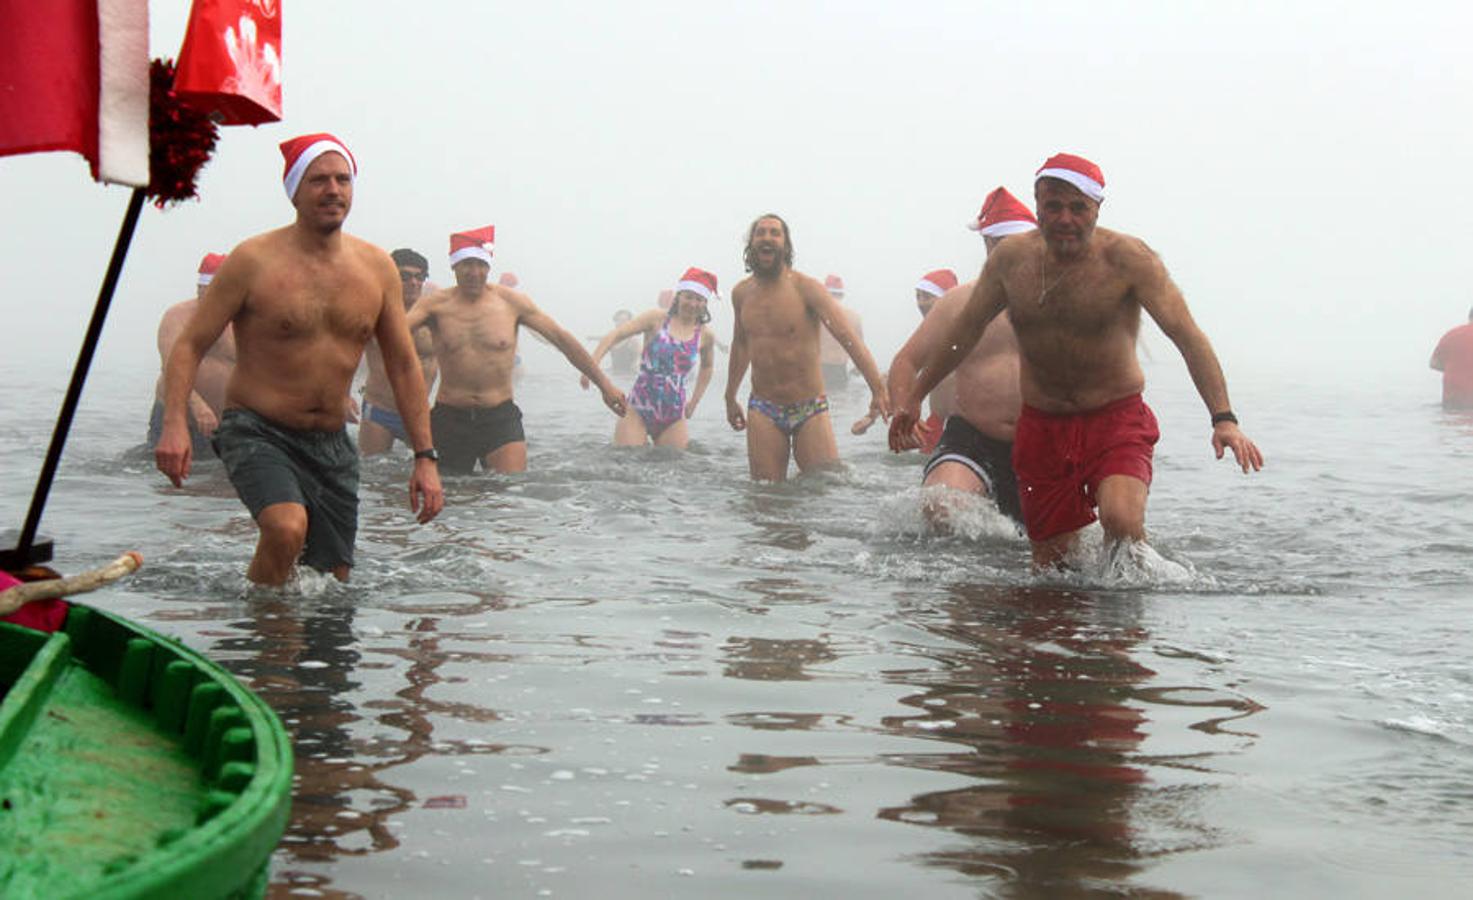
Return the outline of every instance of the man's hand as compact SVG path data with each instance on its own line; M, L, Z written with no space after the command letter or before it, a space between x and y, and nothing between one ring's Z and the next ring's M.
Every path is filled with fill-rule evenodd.
M602 399L604 403L616 416L623 418L627 412L627 403L625 395L611 384L601 387Z
M437 464L433 460L423 459L416 459L409 484L410 507L420 524L428 523L440 513L444 506L444 493L439 477Z
M877 417L888 421L891 414L891 406L887 390L882 386L881 390L873 392L868 414L872 421Z
M890 449L896 453L919 448L923 444L918 411L913 409L901 409L894 412L890 419L889 438Z
M182 427L165 425L155 449L156 467L167 476L175 487L182 487L183 481L189 477L192 458L192 446L187 427Z
M726 397L727 418L730 425L735 431L743 431L746 427L746 422L744 414L740 405L734 397Z
M359 422L361 411L360 407L356 399L349 395L347 398L347 402L346 416L347 422L355 424Z
M1244 473L1261 470L1264 460L1261 452L1254 443L1240 429L1236 423L1225 421L1217 424L1213 427L1212 444L1217 459L1223 459L1225 449L1230 447L1236 460Z
M855 435L861 435L866 433L877 417L874 412L871 412L854 422L851 427L851 433Z

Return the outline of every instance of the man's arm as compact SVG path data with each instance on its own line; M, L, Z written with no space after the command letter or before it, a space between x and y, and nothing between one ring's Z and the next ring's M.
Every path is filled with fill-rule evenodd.
M1007 299L1002 277L1006 248L1005 243L989 256L974 287L948 328L948 340L935 341L924 355L918 354L914 361L918 377L908 393L901 397L901 405L895 409L897 415L904 413L913 421L918 420L921 403L960 363L973 349L990 322L1006 309Z
M591 355L594 366L599 367L604 356L613 346L634 335L658 326L665 314L661 309L651 309L617 326L601 338ZM586 374L580 383L586 388L590 382Z
M159 441L155 448L156 465L177 488L191 474L192 444L188 432L187 405L201 361L244 305L251 271L250 252L246 251L227 257L170 348L164 368L163 422Z
M428 397L420 363L402 303L402 286L392 260L380 251L379 272L382 289L382 304L374 332L397 409L415 454L434 445L429 419ZM420 524L427 523L443 509L444 497L436 461L415 456L409 484L410 506Z
M606 406L621 418L627 410L624 394L614 386L606 373L598 366L579 340L536 306L527 296L515 291L506 291L513 305L518 311L518 321L544 338L561 352L570 363L599 388Z
M157 347L160 357L161 374L167 370L168 357L189 319L189 313L176 304L168 309L161 319L157 334ZM188 419L192 421L202 434L207 436L213 433L218 423L214 411L198 392L191 387L186 403ZM222 332L222 342L225 337Z
M1225 448L1230 448L1244 472L1261 469L1263 462L1261 451L1241 430L1234 419L1219 420L1221 416L1232 414L1225 378L1211 343L1195 322L1179 289L1170 278L1161 260L1144 242L1131 238L1123 238L1114 255L1117 268L1126 275L1136 299L1178 349L1186 363L1195 386L1214 422L1212 443L1217 457L1221 458Z
M887 378L891 409L897 412L905 407L913 391L924 361L936 353L938 347L951 335L960 315L970 296L969 284L947 291L935 304L893 359ZM917 413L916 419L906 422L910 427L899 432L892 432L891 445L894 450L914 449L922 444Z
M884 381L870 352L851 326L848 314L818 281L805 276L799 282L800 293L809 309L815 313L828 331L846 352L868 384L872 393L871 411L888 418L890 407Z
M734 324L732 341L730 346L727 381L724 396L728 421L734 430L741 431L746 427L745 417L736 397L749 365L749 354L747 340L742 320L743 291L740 283L733 291L731 296Z
M1430 358L1429 363L1430 368L1439 372L1444 371L1445 365L1445 352L1447 340L1446 334L1436 346Z

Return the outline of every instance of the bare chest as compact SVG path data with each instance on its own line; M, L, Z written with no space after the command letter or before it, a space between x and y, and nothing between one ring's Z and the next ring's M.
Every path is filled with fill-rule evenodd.
M436 351L443 354L512 352L516 347L517 319L515 312L501 300L493 298L472 302L452 301L436 312L431 322Z
M799 336L812 336L816 334L817 322L795 290L775 290L770 292L758 293L748 299L742 310L742 325L749 339L764 340L784 340Z
M291 342L307 342L325 339L363 344L371 337L382 306L382 295L373 279L351 270L268 276L252 286L236 331L260 339Z
M1047 265L1040 261L1014 269L1007 280L1008 310L1011 323L1019 339L1025 342L1032 336L1054 336L1086 339L1117 329L1131 327L1138 319L1138 311L1128 283L1105 266L1093 260L1067 266Z

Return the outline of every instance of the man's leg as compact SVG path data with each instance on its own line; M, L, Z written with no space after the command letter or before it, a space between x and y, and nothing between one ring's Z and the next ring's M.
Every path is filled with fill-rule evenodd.
M377 423L364 418L359 424L358 435L358 442L361 455L366 457L387 452L392 447L394 436L390 431Z
M754 480L773 481L785 481L790 451L789 438L767 416L755 410L748 409L746 430L750 477Z
M263 509L256 519L259 532L258 543L246 577L253 583L270 586L281 586L288 580L305 544L308 527L308 515L305 506L297 503L283 502L269 505ZM345 571L339 580L347 580Z
M986 497L988 493L986 485L971 468L961 462L943 461L934 466L923 481L923 488L943 486L954 490ZM922 513L933 528L943 529L947 527L951 510L941 492L929 491L923 501Z
M799 428L793 440L793 455L800 472L806 472L819 467L832 467L839 461L839 457L829 412L825 411L809 417Z
M527 466L527 449L525 441L513 441L500 446L485 455L482 460L485 470L506 474L524 472Z
M1096 499L1100 521L1104 534L1107 547L1120 541L1141 542L1146 541L1145 514L1149 488L1144 481L1129 475L1111 475L1102 479L1096 492Z

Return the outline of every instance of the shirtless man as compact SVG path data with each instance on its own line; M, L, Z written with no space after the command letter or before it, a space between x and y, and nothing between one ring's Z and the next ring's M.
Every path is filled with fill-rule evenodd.
M478 460L485 470L503 473L521 472L526 469L527 452L521 412L513 400L513 384L519 326L527 326L559 349L571 364L598 386L606 406L621 418L626 412L625 399L576 338L535 305L528 295L501 285L488 283L494 236L494 225L451 235L450 261L457 285L423 298L407 316L411 329L427 324L433 337L434 351L440 366L441 384L430 420L442 457L442 469L450 474L471 474Z
M187 417L192 450L195 455L215 455L210 442L224 408L226 386L235 362L236 348L232 329L227 325L220 337L209 349L201 361L198 373L187 401ZM223 254L209 253L202 259L198 271L196 297L169 306L161 319L157 334L157 346L160 357L160 376L157 381L147 435L148 449L155 449L162 433L164 414L164 371L171 350L225 258Z
M944 428L931 421L906 431L892 430L891 448L898 451L925 446L933 430L939 432L922 478L925 488L940 485L968 494L992 497L999 511L1021 524L1021 509L1011 460L1014 432L1021 405L1019 386L1019 350L1007 312L988 323L980 339L952 373L929 395L934 420L939 415ZM950 269L929 273L915 289L923 321L893 360L887 379L893 409L902 408L914 385L922 362L935 354L938 345L951 340L958 319L975 285L975 280L958 286ZM968 226L982 235L988 254L1007 236L1036 229L1035 217L1003 187L990 193L976 222ZM951 510L934 490L928 494L922 510L933 526L945 527ZM937 297L935 292L949 283L949 287Z
M838 455L820 370L819 327L827 328L845 349L869 385L872 393L871 414L888 417L888 402L881 376L868 350L851 329L839 305L817 280L792 269L793 243L784 220L771 214L757 218L751 225L744 254L745 267L753 274L736 285L732 293L734 328L725 396L728 421L734 430L746 430L750 475L757 480L784 481L790 457L796 461L800 472L837 463ZM747 419L736 396L750 364L753 380L747 409L758 414Z
M1213 448L1219 459L1229 448L1245 473L1264 464L1259 448L1239 429L1216 355L1156 253L1136 237L1095 227L1105 184L1099 168L1081 157L1061 153L1047 160L1036 174L1035 197L1040 230L1005 241L989 256L952 337L921 363L924 370L897 415L904 418L893 429L903 434L917 416L920 400L968 354L992 319L1007 310L1021 349L1020 389L1024 405L1016 428L1013 463L1019 482L1022 511L1037 568L1063 563L1081 528L1095 520L1097 508L1108 546L1145 541L1145 510L1151 476L1153 447L1159 435L1155 418L1140 396L1145 381L1135 353L1141 310L1145 310L1180 350L1211 419Z
M411 441L396 407L384 362L376 341L370 341L365 356L368 374L363 389L364 396L358 434L359 450L364 457L388 452L396 439L409 446ZM397 267L402 288L404 309L406 314L418 300L428 277L428 260L413 249L400 248L389 254ZM420 328L411 334L427 393L437 377L438 367L433 352L433 340L427 328Z
M246 240L228 256L170 354L165 374L164 430L155 452L157 466L177 487L189 476L192 456L185 405L202 358L229 325L233 326L238 350L215 443L235 488L257 523L259 538L247 578L261 585L284 585L298 560L346 581L352 564L357 521L358 455L345 429L351 382L370 336L378 339L395 399L416 453L409 488L409 505L423 524L439 513L444 500L431 443L425 384L407 327L394 263L384 251L341 230L352 204L356 164L343 144L329 134L311 134L282 143L286 192L296 210L295 223Z
M848 385L848 353L826 329L820 332L820 363L825 389L830 392L841 390ZM859 340L863 342L862 320L858 312L844 304L845 289L843 280L839 275L831 274L825 277L824 287L839 305L851 329Z

